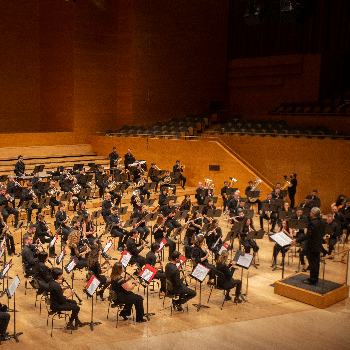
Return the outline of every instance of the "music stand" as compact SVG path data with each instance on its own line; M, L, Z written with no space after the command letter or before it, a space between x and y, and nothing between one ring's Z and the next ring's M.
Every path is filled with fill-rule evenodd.
M245 294L241 293L240 296L241 298L242 296L243 301L246 301L244 297L244 294L247 298L248 292L248 284L249 272L249 268L251 264L253 257L253 255L242 252L244 251L238 250L235 255L234 259L232 260L236 261L236 266L242 267L241 274L241 282L243 282L243 271L244 269L248 270L247 277L246 292Z
M282 199L274 199L278 207L282 207L284 202L284 200Z
M251 201L251 199L258 199L260 196L261 192L257 190L253 190L255 191L247 191L247 197L249 200L250 201L254 203L256 201Z
M315 199L317 200L313 200L311 201L312 207L316 207L320 208L321 204L321 203L320 199Z
M243 209L244 216L248 218L253 219L254 211L254 210L247 209Z
M144 268L141 272L139 276L146 284L147 287L146 288L147 292L146 297L146 313L144 314L146 317L149 322L150 320L150 316L152 316L156 314L154 313L150 313L149 310L149 285L152 280L157 272L157 269L156 269L152 266L148 264L146 264Z
M69 193L66 193L62 194L59 200L60 202L67 201L69 200L71 195Z
M293 214L291 212L281 211L279 213L279 219L282 220L289 220Z
M289 222L289 227L292 229L298 230L305 229L307 226L307 220L303 219L297 220L299 219L290 219Z
M86 189L81 189L80 194L78 194L82 197L90 197L90 196L92 189L90 188L84 188Z
M164 205L168 205L170 200L174 200L174 203L178 202L177 201L177 196L168 196L165 198Z
M180 249L179 247L180 243L183 244L181 237L181 234L185 227L183 226L180 227L176 228L173 235L173 236L175 240L178 235L179 235L178 242L178 252Z
M85 164L74 164L73 169L72 168L73 172L81 171L79 170L83 169L84 165Z
M210 200L211 202L211 200L215 203L217 203L218 197L206 196L203 203L205 204L203 205L207 205Z
M208 231L209 225L210 227L210 223L205 223L207 224L204 224L201 231L204 232Z
M102 210L100 210L92 212L91 216L91 220L93 221L96 220L96 221L95 225L97 229L97 219L100 217Z
M265 231L261 229L257 231L252 231L248 232L246 239L248 240L253 239L262 239L264 237ZM259 263L255 263L255 258L256 256L254 251L253 255L254 259L254 263L250 264L252 265L257 269L258 269Z
M207 213L207 216L210 217L220 217L222 213L222 210L220 209L209 209Z
M285 255L287 251L286 249L283 253L283 248L291 244L292 240L287 235L282 232L279 232L268 237L271 239L281 246L282 248L282 279L284 278L285 264ZM277 265L275 265L272 270L273 271L277 269Z
M191 212L193 215L197 210L199 213L203 213L202 212L204 208L204 205L196 205L198 206L193 206Z
M130 227L132 227L133 228L137 222L138 219L136 218L132 219L130 219L126 221L123 227L125 228Z
M143 204L147 206L149 206L154 205L152 204L156 201L155 200L154 198L150 199L145 199Z
M122 182L126 181L127 175L125 174L120 174L115 176L115 181L118 182Z
M33 174L38 173L44 172L43 171L43 170L45 167L45 165L38 165L40 166L35 166L34 171L33 169Z
M144 185L144 190L148 190L150 191L155 189L156 183L154 182L146 182Z
M306 207L302 208L303 215L307 216L307 218L310 214L310 208Z
M100 281L93 275L90 279L87 285L87 288L82 291L88 295L86 296L91 297L91 302L92 300L91 307L91 317L90 328L92 332L93 330L93 326L96 325L103 324L100 322L93 322L93 296L97 289L100 284Z
M287 197L288 193L288 190L281 190L280 193L283 198Z
M197 280L200 284L199 303L197 304L193 304L193 306L197 307L197 312L199 312L201 308L210 308L209 306L201 304L201 297L202 283L205 278L210 270L206 267L199 263L194 269L190 275L192 277Z
M44 208L49 205L50 201L50 197L45 197L47 198L41 198L38 204L39 208L45 209Z
M47 187L49 186L49 182L47 182L41 181L43 182L39 182L38 185L38 189L40 192L44 192Z
M105 175L99 175L97 183L98 181L98 183L107 182L109 175L107 174L103 174Z
M1 175L0 178L0 182L2 183L6 181L7 181L8 177L7 175Z
M120 216L123 215L125 215L127 213L128 207L129 206L123 206L125 207L120 207L118 210Z
M227 188L226 190L226 194L228 197L234 194L238 189L239 188Z
M262 209L261 209L263 213L267 212L271 212L272 213L277 211L277 204L262 203ZM271 218L269 218L268 223L268 232L270 232L270 224Z

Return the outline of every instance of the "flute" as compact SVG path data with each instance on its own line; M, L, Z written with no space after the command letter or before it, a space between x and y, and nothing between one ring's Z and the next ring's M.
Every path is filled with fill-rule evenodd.
M78 300L80 305L82 302L82 301L76 293L72 288L68 282L63 278L62 277L62 282L65 282L67 285L71 290L72 292L73 290L74 294Z

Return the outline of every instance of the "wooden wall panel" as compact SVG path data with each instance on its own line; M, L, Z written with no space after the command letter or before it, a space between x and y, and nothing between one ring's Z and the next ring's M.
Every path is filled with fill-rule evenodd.
M0 33L1 37L0 44L0 65L1 69L0 80L0 89L1 99L0 108L1 132L16 132L36 131L40 130L40 91L39 38L39 0L26 1L18 0L13 0L9 1L0 1Z
M321 65L321 54L303 55L279 56L231 60L229 63L227 84L229 89L230 109L230 114L266 114L269 109L279 106L282 102L289 103L295 102L298 103L311 103L318 102Z

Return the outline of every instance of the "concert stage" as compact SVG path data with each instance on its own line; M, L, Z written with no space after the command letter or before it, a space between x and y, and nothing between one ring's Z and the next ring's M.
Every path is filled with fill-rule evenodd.
M324 281L320 279L316 286L305 284L301 281L308 278L310 274L299 273L280 280L274 283L274 293L280 295L299 301L309 304L322 309L327 307L347 298L349 295L349 286L336 283L331 281L325 280Z

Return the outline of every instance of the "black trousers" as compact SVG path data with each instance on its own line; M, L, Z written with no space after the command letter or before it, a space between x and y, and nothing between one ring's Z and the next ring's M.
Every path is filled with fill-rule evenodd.
M146 263L146 259L142 256L138 255L136 256L132 256L130 260L130 264L132 264L136 263L142 268Z
M166 274L164 272L158 271L157 272L154 277L154 279L159 279L161 283L161 291L164 291L165 293L166 287Z
M241 243L243 246L245 250L245 254L246 253L250 254L250 250L253 249L254 252L256 252L260 249L259 248L256 242L252 239L248 240L246 239L242 239Z
M54 311L72 311L72 313L70 317L70 322L75 321L73 320L78 320L78 314L80 310L80 308L75 300L67 299L65 303L60 305L54 304L56 305L52 305L51 309Z
M156 183L155 190L155 192L157 192L159 183L161 181L159 177L152 177L150 178L152 182Z
M144 313L143 300L142 296L139 295L132 292L127 294L122 293L118 293L118 297L117 298L118 302L124 303L126 307L123 311L120 312L121 316L129 316L131 313L131 308L134 304L136 312L136 321L139 321L143 319Z
M19 212L19 211L15 209L8 206L6 206L2 211L1 213L4 219L4 222L7 223L7 218L8 220L9 215L13 214L15 217L15 224L16 228L18 224Z
M6 312L0 312L0 335L1 335L5 334L10 320L10 314Z
M37 214L37 216L40 212L41 214L42 208L37 205L39 204L33 203L32 204L30 208L28 208L27 216L27 220L30 221L31 221L32 212L34 209L38 209Z
M142 225L141 223L141 225L137 227L137 231L139 232L140 238L142 240L146 240L148 236L150 233L150 232L149 228L145 225Z
M315 283L319 282L318 281L320 264L320 252L307 252L307 257L309 262L310 276L310 282Z
M122 247L123 248L125 239L124 241L123 236L124 238L125 234L121 229L113 228L111 231L111 236L114 237L118 237L119 239L118 244L118 248Z
M6 244L8 251L9 254L15 254L15 246L13 236L7 233L6 234Z
M176 242L172 240L167 237L165 237L166 242L165 247L169 247L169 258L171 258L172 254L176 249ZM159 239L156 242L159 244L163 238Z
M290 201L291 201L291 205L290 205L292 209L294 209L295 203L295 193L288 193Z
M195 291L191 289L185 285L181 285L181 286L173 290L172 292L180 295L180 300L179 298L178 304L183 304L185 303L196 296L197 295L196 291Z
M275 226L276 226L277 218L275 213L271 213L270 218L263 212L264 213L260 214L260 226L263 230L264 223L263 225L263 219L270 220L271 218L271 225L272 223L271 230L274 230Z
M165 223L165 225L168 229L167 234L167 238L175 228L181 227L181 224L177 221L173 219L168 219Z
M239 297L241 293L241 288L242 284L241 280L239 280L231 278L230 280L225 283L225 285L220 286L220 287L225 289L228 294L229 294L231 289L236 287L235 293L235 297Z
M185 187L186 182L186 178L180 173L179 177L182 182L182 187Z

